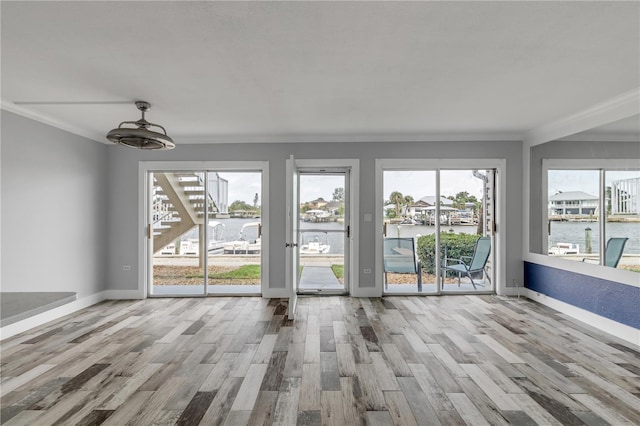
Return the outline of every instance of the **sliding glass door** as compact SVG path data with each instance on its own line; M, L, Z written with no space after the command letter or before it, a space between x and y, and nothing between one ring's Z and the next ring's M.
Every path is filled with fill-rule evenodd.
M496 243L495 232L496 199L495 195L496 169L487 169L401 168L396 167L381 167L379 171L382 191L382 236L380 240L381 266L380 271L384 294L426 294L494 292Z
M155 296L190 296L248 294L261 294L263 271L263 228L262 224L263 170L222 169L155 170L148 173L149 196L147 200L149 249L148 294Z

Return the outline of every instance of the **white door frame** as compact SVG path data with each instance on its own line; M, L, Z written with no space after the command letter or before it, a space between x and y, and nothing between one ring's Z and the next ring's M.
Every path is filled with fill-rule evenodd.
M328 167L324 166L320 169L314 168L309 168L297 169L298 183L298 189L300 192L300 179L302 175L313 176L319 176L328 175L344 177L345 204L344 215L344 228L340 230L326 230L327 235L335 233L342 234L343 242L343 261L347 268L344 274L344 284L342 290L330 290L322 291L323 295L333 294L340 295L344 295L349 294L351 277L349 268L351 252L350 243L351 221L352 223L350 196L351 172L351 168ZM300 210L298 209L298 214L297 219L298 223L296 235L298 243L302 248L303 242L301 236L304 232L322 232L322 229L303 229L299 227L300 219ZM313 288L306 292L298 287L298 292L310 295L316 294ZM299 257L299 249L297 253Z
M358 296L357 291L358 287L359 253L359 190L359 159L300 159L296 158L295 163L297 168L302 171L309 170L316 170L321 172L322 168L333 169L350 169L348 176L348 183L349 189L348 200L350 212L349 218L350 234L348 241L348 247L344 247L349 250L348 263L348 271L349 279L345 288L349 295ZM291 292L292 290L289 285L286 291ZM287 227L291 226L288 222Z
M297 293L299 277L298 275L299 263L299 249L297 241L298 229L299 223L298 219L300 202L299 201L299 174L295 160L295 158L292 154L286 162L286 209L287 221L285 236L285 282L286 286L289 290L288 319L293 321L296 312L298 295Z
M496 245L494 252L497 264L494 287L497 294L502 295L506 293L506 235L505 230L506 220L506 186L504 182L504 178L506 171L506 159L375 159L375 230L375 254L376 258L375 277L375 295L379 297L383 295L383 237L382 232L384 220L383 171L388 170L457 170L496 169L495 187L496 202L495 222L497 226L495 235Z
M262 224L261 277L261 292L263 296L269 289L269 205L269 163L265 161L140 161L138 171L138 221L140 232L138 238L138 293L140 298L147 298L149 280L152 269L152 259L149 255L151 240L147 238L147 225L149 220L148 201L150 194L150 187L148 177L150 172L159 171L226 171L231 172L254 171L261 172Z

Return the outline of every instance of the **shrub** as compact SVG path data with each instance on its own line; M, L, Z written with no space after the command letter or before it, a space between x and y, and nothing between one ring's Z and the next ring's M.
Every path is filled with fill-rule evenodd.
M441 247L440 252L441 259L444 259L446 247L446 255L448 259L458 259L463 256L472 256L476 242L480 235L460 233L462 234L446 233L441 233L440 236ZM418 256L422 266L423 271L429 274L435 274L435 234L418 237L417 250Z

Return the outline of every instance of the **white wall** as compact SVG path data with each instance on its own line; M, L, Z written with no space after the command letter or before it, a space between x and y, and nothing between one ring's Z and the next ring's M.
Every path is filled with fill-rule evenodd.
M56 291L77 292L79 299L105 290L106 263L108 243L106 190L107 186L107 146L2 110L1 179L2 231L1 290L16 292Z
M375 269L375 223L362 221L365 213L375 213L375 158L506 158L506 201L508 205L506 224L502 223L506 236L506 285L511 286L513 282L522 283L523 273L521 254L523 225L522 218L522 144L518 142L484 142L366 143L291 143L183 145L177 140L177 147L174 151L158 152L147 152L115 146L108 147L109 178L109 259L107 267L108 289L115 291L135 291L138 287L138 236L145 230L138 229L138 165L140 161L270 161L269 191L270 201L269 282L271 288L284 288L285 282L285 162L291 153L298 159L347 158L356 158L360 160L360 181L359 219L360 234L359 255L360 270L367 268ZM374 276L360 273L359 279L360 287L375 287ZM131 265L131 271L123 271L122 265Z

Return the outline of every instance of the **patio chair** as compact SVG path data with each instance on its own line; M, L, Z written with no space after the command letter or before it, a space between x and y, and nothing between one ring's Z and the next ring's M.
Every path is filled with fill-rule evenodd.
M384 244L383 259L385 278L385 290L388 286L387 273L410 274L417 274L417 280L418 292L422 291L422 287L421 266L416 254L414 238L384 238Z
M611 237L607 242L605 250L605 254L604 265L609 267L616 268L618 265L623 253L625 245L628 239L629 238L623 237ZM596 260L595 259L583 258L583 262L587 261L587 262Z
M491 249L491 241L490 237L481 237L476 241L473 256L463 256L458 259L445 259L442 268L443 278L448 270L456 272L458 276L458 286L460 286L461 275L463 274L469 277L474 289L477 289L476 285L471 274L479 272L483 272L488 276L485 269ZM462 259L469 259L467 263ZM457 262L451 264L448 262Z

